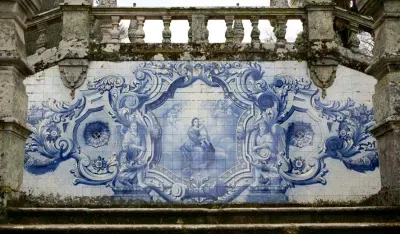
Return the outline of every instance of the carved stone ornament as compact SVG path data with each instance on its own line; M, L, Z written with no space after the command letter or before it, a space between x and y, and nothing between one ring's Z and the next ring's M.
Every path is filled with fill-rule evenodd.
M270 7L281 8L288 8L289 6L288 1L286 0L271 0L270 3Z
M101 0L99 6L108 7L116 7L117 5L117 0Z
M337 65L310 65L310 76L312 80L315 85L322 89L322 98L326 98L326 89L330 87L333 83L336 78Z
M87 71L89 63L89 61L85 59L67 59L62 61L58 64L59 66L61 78L64 84L67 88L71 89L71 97L74 98L75 96L75 90L81 86L85 80L87 76Z
M94 1L95 0L64 0L64 4L71 5L88 5L92 6Z

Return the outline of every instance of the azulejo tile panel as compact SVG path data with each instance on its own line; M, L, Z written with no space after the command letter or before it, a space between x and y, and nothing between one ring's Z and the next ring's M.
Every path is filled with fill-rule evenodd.
M76 186L108 186L115 196L147 201L159 200L167 202L197 203L258 202L288 202L287 190L292 187L328 183L329 166L325 161L332 160L341 162L341 166L358 173L376 170L379 161L374 140L368 130L374 125L372 109L362 103L358 103L349 98L342 100L322 100L319 92L308 77L291 77L282 73L272 74L267 65L254 62L145 62L129 64L131 75L122 77L117 70L109 69L107 75L99 72L82 87L77 98L71 102L63 102L49 98L39 105L30 105L28 121L33 133L26 143L25 167L28 174L41 175L53 172L68 160L73 160L77 163L69 169L74 178L70 183Z

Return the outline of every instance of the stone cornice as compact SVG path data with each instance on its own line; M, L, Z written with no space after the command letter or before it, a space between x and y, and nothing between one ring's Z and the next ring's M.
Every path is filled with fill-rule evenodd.
M398 13L383 13L375 22L372 28L375 30L376 29L380 26L381 26L384 21L385 23L385 20L390 19L395 19L400 21L400 12Z
M0 119L0 131L6 131L12 133L25 140L27 139L32 132L32 131L27 128L27 127L20 123L19 122L19 121L14 118L10 117L5 117Z
M27 21L26 25L28 26L26 27L32 27L36 25L44 22L51 21L56 19L60 19L61 21L62 16L62 12L60 8L61 7L57 7L48 11L40 13L41 14L36 15L31 19Z
M399 72L400 70L400 65L399 63L400 59L400 55L385 55L387 56L382 56L378 59L374 60L370 66L366 69L366 73L371 75L378 79L378 80L385 76L386 75L391 72Z
M229 60L248 61L252 59L256 61L294 61L292 60L305 61L309 59L307 53L295 44L291 43L287 43L284 48L275 48L275 45L271 43L262 44L261 48L254 48L249 44L202 44L198 45L186 44L132 44L128 43L118 44L102 44L92 43L89 45L88 60L93 61L149 61L172 60L176 61L181 60L187 60L191 58L198 60ZM362 72L371 64L372 57L353 52L349 49L339 46L334 55L339 64ZM50 60L42 60L30 65L34 67L36 73L50 67L57 65L59 61L64 60L64 57L60 59ZM47 49L45 53L53 53L56 59L57 48ZM114 50L106 50L111 46L118 48Z
M308 4L305 5L305 9L308 11L333 11L335 9L335 5L330 3L313 4L308 3Z
M375 18L379 17L379 12L382 7L383 2L380 0L360 0L357 5L358 7L358 9L361 14L371 16Z
M19 3L21 7L26 13L28 18L32 17L39 12L40 8L40 4L41 0L13 0Z
M278 15L285 16L289 19L300 19L305 17L306 15L304 8L280 8L258 7L183 7L161 8L156 7L152 8L126 7L92 7L92 14L97 18L109 18L112 16L120 16L121 20L128 19L134 19L138 16L144 16L148 19L162 19L162 16L171 16L172 20L176 20L183 19L187 20L189 15L198 14L209 16L212 19L225 19L225 15L231 15L235 17L235 19L248 19L252 16L258 16L262 19L275 19Z
M373 137L378 137L383 135L391 131L400 131L400 116L391 116L393 117L389 117L380 123L376 124L374 128L369 131L375 136Z
M374 24L374 21L372 17L365 16L360 14L345 10L339 7L335 7L334 14L334 16L359 25L363 28L362 29L368 32L372 32L372 28Z
M18 56L10 57L12 56L8 56L6 57L0 57L0 62L1 66L12 66L16 68L22 75L27 76L34 74L34 70L30 67L26 60ZM7 52L3 52L5 54L9 53L9 51L5 51ZM2 54L2 50L1 52L0 50L0 54Z
M27 28L27 26L23 20L24 19L21 19L17 13L11 12L4 12L0 13L1 14L0 19L10 19L15 20L15 21L22 29L26 30Z

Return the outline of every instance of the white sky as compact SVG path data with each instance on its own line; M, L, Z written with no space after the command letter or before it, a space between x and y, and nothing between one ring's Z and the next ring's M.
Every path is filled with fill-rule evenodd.
M242 6L269 6L269 0L118 0L118 6L133 6L134 1L137 7L162 7L185 6L230 6L235 7L237 2ZM162 36L163 24L161 20L146 20L144 28L146 37L145 38L145 42L150 43L160 43L162 40ZM226 31L225 21L221 20L210 20L208 24L209 34L209 39L210 43L223 43L225 40L225 29ZM188 41L187 32L189 28L188 22L183 20L171 21L172 41L174 43L185 43ZM298 20L289 20L287 26L288 25L286 38L290 43L294 41L298 33L302 31L302 23ZM261 40L265 39L267 36L272 34L272 28L268 20L260 20L259 27L261 34ZM251 29L251 25L249 20L245 20L243 21L245 32L245 37L243 42L247 43L251 41L250 35ZM124 21L124 24L129 25L129 21Z

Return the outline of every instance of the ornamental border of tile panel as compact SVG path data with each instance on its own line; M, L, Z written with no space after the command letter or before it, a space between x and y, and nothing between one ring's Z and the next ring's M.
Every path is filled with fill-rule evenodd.
M86 90L82 90L72 104L50 99L41 106L34 106L29 109L28 122L34 131L26 143L25 169L32 174L44 174L55 170L63 161L73 158L77 167L69 169L76 179L71 183L95 186L105 185L111 188L116 196L147 201L160 199L166 202L193 203L259 202L270 203L287 202L286 190L290 187L319 183L326 184L324 176L329 172L324 159L331 158L342 161L347 168L362 173L375 170L379 165L375 142L369 131L374 125L373 111L363 104L357 104L350 99L339 101L322 101L318 90L310 80L277 75L269 82L266 78L266 72L258 62L144 62L133 69L133 77L129 79L118 75L110 75L88 82ZM213 88L222 88L224 97L236 108L242 110L237 112L235 136L235 165L213 178L200 173L178 174L161 165L164 128L155 112L169 100L174 100L177 91L190 87L197 81ZM193 148L185 148L188 162L199 156L209 166L209 160L215 160L215 147L207 140L208 134L201 139L199 119L193 118L191 128L201 143L191 141ZM292 142L302 129L311 141L307 143ZM308 148L308 156L300 156L292 153L294 147L298 149ZM102 126L101 131L87 132L89 124ZM85 141L94 136L95 146L85 145ZM94 149L108 147L105 155ZM306 121L296 119L295 115L308 117ZM318 133L321 141L315 141ZM102 136L102 142L95 141Z

